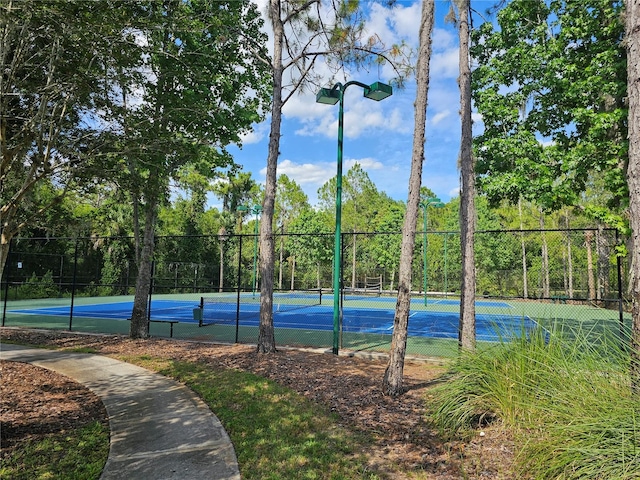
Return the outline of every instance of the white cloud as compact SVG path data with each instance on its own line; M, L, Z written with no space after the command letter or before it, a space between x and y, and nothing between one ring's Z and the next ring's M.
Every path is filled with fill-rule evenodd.
M349 169L355 165L355 164L359 164L364 171L373 170L380 170L385 168L382 163L372 158L363 158L361 159L348 159L343 162L343 167L345 171Z
M437 125L438 124L443 120L447 118L451 115L451 111L449 110L445 110L439 112L435 114L431 120L431 124L433 125Z
M305 93L293 95L283 107L283 114L289 117L304 119L313 119L321 116L327 113L327 111L331 111L330 106L323 104L316 103L315 95L309 92L305 92Z
M430 76L437 77L440 79L449 78L457 78L459 74L459 55L458 48L452 48L439 53L433 53L430 63Z
M377 128L402 128L402 117L400 112L392 112L390 117L384 114L382 105L367 99L357 98L345 98L345 104L344 121L344 138L358 138L366 131ZM312 117L308 115L311 110L315 111L311 106L306 115L300 119L304 126L296 131L296 135L307 136L322 135L329 138L336 138L338 130L338 109L325 105L319 105L325 110L319 117Z
M278 175L285 174L290 178L303 187L315 187L316 189L320 187L336 175L337 164L333 162L297 163L297 162L287 159L278 163ZM365 158L355 159L350 158L343 160L343 172L345 175L347 171L357 163L366 171L373 171L386 169L384 164L374 158L366 157ZM266 167L259 171L262 176L266 176Z
M457 49L457 37L453 33L453 32L438 28L434 28L432 39L433 50L436 51L448 50L453 49Z
M400 8L397 7L393 9L394 26L397 32L403 33L410 43L418 44L421 13L421 2L416 2L408 7Z
M372 4L369 17L366 22L366 32L370 35L377 35L387 48L404 40L411 45L417 44L420 24L420 15L421 3L417 2L407 6L398 4L391 8L387 8L377 3Z
M267 137L270 129L270 120L269 118L259 124L254 124L252 130L240 136L241 142L244 145L255 144L260 142Z
M335 164L329 162L307 163L298 163L287 159L278 163L278 175L285 174L301 186L320 186L330 179L331 177L335 176ZM263 177L266 173L266 167L259 172Z

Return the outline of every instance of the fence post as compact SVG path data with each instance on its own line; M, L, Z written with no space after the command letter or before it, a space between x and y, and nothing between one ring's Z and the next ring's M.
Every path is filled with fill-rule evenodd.
M239 242L238 251L238 261L237 284L237 292L236 315L236 324L235 339L235 343L239 343L239 330L240 308L240 294L241 290L242 254L242 250L243 236L241 235L237 237Z

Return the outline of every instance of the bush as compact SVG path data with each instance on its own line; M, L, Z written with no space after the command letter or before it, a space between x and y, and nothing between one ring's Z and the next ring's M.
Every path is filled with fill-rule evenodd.
M629 358L615 339L606 340L596 346L588 343L586 332L571 332L570 336L557 331L549 335L540 330L513 341L504 342L488 350L462 354L451 370L448 379L434 390L429 407L431 420L447 436L463 436L487 421L499 419L513 432L519 450L516 458L520 476L529 476L533 478L592 479L612 478L621 479L640 478L640 400L632 398L628 372Z
M17 287L16 295L17 299L28 299L51 298L57 298L59 295L59 287L54 283L52 271L48 271L39 279L35 273L24 283Z

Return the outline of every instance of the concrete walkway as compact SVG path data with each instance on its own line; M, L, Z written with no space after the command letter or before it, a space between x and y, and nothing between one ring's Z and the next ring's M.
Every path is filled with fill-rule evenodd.
M111 440L109 456L102 474L101 480L124 479L148 480L191 479L240 480L235 452L228 436L219 421L204 402L189 389L174 381L139 367L102 356L32 348L8 344L0 344L0 359L25 362L61 373L88 387L102 399L108 413L111 432Z

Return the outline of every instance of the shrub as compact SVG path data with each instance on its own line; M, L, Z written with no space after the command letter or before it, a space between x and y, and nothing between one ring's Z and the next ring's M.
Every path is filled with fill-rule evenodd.
M52 271L48 271L39 279L35 273L24 283L17 288L16 297L20 299L58 298L59 294L59 287L54 283Z
M445 382L433 390L428 406L432 421L447 436L463 436L486 421L498 418L513 432L519 450L516 458L520 476L530 476L534 478L593 479L611 478L622 479L640 478L640 400L632 397L627 370L629 363L628 354L620 348L619 339L605 339L597 345L587 343L588 332L573 332L569 335L557 331L549 335L541 330L483 351L462 353Z

